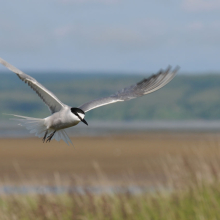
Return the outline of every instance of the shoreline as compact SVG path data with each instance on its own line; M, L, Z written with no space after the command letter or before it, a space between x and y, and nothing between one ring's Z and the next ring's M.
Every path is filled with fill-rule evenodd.
M62 142L53 141L48 144L43 144L39 138L22 138L18 139L14 138L8 139L0 138L0 185L11 184L19 185L30 184L44 184L61 185L69 185L77 182L81 185L108 185L112 186L129 185L142 185L146 186L159 185L166 185L169 180L177 168L182 170L186 159L193 167L197 167L197 163L212 163L214 158L220 161L220 135L217 133L183 133L161 132L147 132L139 134L113 135L96 137L71 137L74 146L69 146ZM180 175L177 171L176 175Z
M193 120L186 120L184 121L129 121L125 122L109 121L90 121L88 127L81 123L75 127L70 128L66 129L67 132L70 137L76 137L80 136L81 137L86 136L91 137L95 136L96 137L102 136L117 135L136 134L149 132L153 133L154 132L158 133L167 132L180 132L185 133L192 132L196 133L200 132L211 133L215 133L220 132L220 121ZM18 125L13 121L0 121L0 138L34 138L34 135L29 133L26 129Z

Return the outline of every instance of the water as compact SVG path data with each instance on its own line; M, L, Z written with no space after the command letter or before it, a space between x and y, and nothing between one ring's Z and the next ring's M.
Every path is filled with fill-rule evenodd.
M89 121L89 126L85 126L82 122L75 127L67 129L68 134L71 136L95 136L116 134L133 133L143 132L164 131L175 132L173 131L186 132L196 131L207 132L216 132L220 131L220 121L208 121L203 120L199 121L133 121L127 122L105 121ZM24 127L19 126L17 122L8 120L9 121L0 121L0 138L15 138L34 137L34 135L29 133Z
M78 194L84 195L88 193L97 194L116 194L123 193L123 194L127 193L135 195L144 193L148 192L154 192L159 189L157 189L154 187L147 187L131 185L129 186L124 187L118 186L88 186L84 187L80 186L0 186L0 195L21 194L65 194L69 193ZM166 191L168 190L167 188Z

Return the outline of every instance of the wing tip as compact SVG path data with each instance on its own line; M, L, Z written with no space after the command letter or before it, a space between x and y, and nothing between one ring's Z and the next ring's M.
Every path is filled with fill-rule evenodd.
M177 73L180 69L180 66L178 65L174 68L173 72Z
M162 69L158 72L169 73L170 72L175 73L175 74L179 71L180 67L178 64L171 72L172 66L171 65L167 65L169 66L163 71L163 69Z

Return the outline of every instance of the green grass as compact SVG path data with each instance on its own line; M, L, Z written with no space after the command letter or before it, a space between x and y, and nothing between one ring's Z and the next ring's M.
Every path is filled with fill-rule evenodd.
M200 186L188 188L187 190L181 191L175 191L171 193L161 192L141 195L121 194L117 194L111 195L107 194L103 195L95 195L91 194L81 195L74 194L62 195L33 195L25 196L19 195L11 197L12 196L5 196L0 199L0 213L1 219L19 219L24 220L28 219L45 220L45 219L52 220L58 219L67 220L73 219L110 220L161 220L195 220L208 219L210 220L219 219L220 203L220 183L213 183L211 184L204 184Z

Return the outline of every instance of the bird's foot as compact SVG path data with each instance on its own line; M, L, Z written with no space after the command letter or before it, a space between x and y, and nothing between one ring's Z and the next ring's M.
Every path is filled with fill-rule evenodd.
M49 141L50 142L56 131L56 129L54 132L50 134L47 138L46 143Z
M42 140L43 142L44 143L46 139L48 132L48 130L46 130L45 134Z

